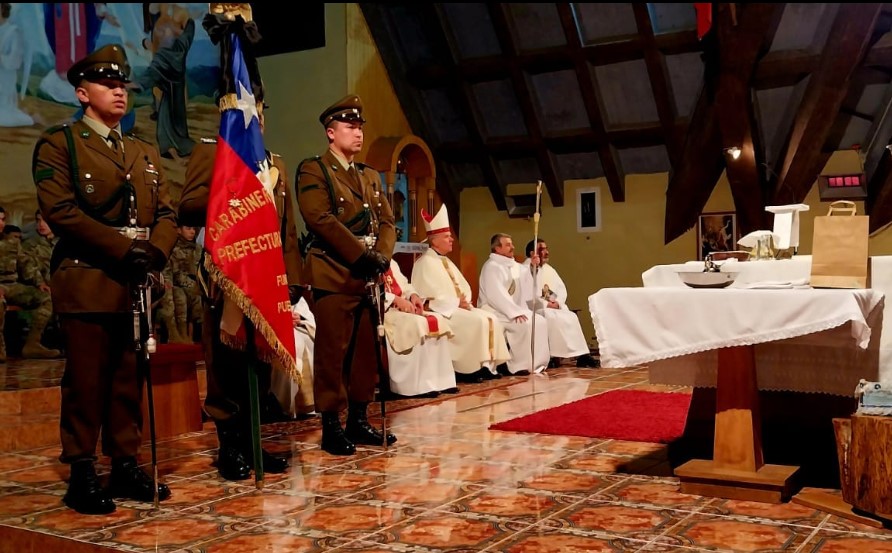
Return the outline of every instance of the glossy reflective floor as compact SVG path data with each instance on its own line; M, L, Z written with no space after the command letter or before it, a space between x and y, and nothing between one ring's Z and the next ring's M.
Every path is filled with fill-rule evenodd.
M704 551L749 552L892 552L892 532L876 530L794 503L774 505L683 495L671 474L665 446L608 440L488 431L490 424L614 389L673 390L648 384L645 369L618 370L561 368L536 377L507 377L479 389L465 386L457 396L445 395L415 407L406 402L387 419L400 441L388 450L364 447L353 457L333 457L319 450L318 420L265 426L264 446L291 456L292 469L285 475L269 475L261 492L249 481L237 483L221 481L212 465L217 440L211 428L159 444L160 472L174 493L157 511L145 504L120 502L116 514L104 517L79 516L61 505L68 469L57 462L58 446L0 454L0 551L255 552L375 551L380 552L490 551L525 552L677 552ZM33 540L36 531L47 540Z

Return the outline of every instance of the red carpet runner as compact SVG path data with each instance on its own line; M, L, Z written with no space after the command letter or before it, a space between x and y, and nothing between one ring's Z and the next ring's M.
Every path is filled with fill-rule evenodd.
M528 415L491 425L489 429L496 430L615 439L619 440L660 443L667 443L682 436L691 399L691 394L617 390L604 393Z

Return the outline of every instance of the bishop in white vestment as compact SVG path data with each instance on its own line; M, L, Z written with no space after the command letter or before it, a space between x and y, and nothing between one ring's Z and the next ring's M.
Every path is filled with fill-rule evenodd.
M508 369L513 374L524 372L540 372L548 366L550 355L548 336L548 321L540 315L534 315L528 306L521 276L522 266L513 258L514 248L510 235L498 234L492 237L491 246L492 253L482 267L479 284L478 306L496 314L505 326L507 338L512 357L508 362ZM532 326L535 319L535 336ZM535 348L531 347L534 342Z
M577 358L577 367L598 367L598 362L590 356L590 351L577 315L567 307L567 289L563 281L549 262L549 254L547 243L542 239L538 239L538 247L534 249L534 244L532 240L527 244L526 251L527 258L522 265L523 288L527 294L526 299L529 306L548 320L548 337L551 356L558 358ZM534 256L538 260L538 264L531 263Z
M454 241L448 219L448 213L444 204L434 218L422 210L422 216L427 231L430 248L416 260L412 271L411 282L420 296L428 301L428 309L442 315L448 319L454 336L450 341L453 368L456 373L471 375L482 370L491 375L497 374L496 367L510 359L503 326L494 314L473 307L471 287L458 268L446 255L451 252Z
M384 322L389 368L390 388L393 393L408 396L437 393L456 388L456 380L452 365L449 341L453 334L448 321L441 315L423 310L423 301L401 271L397 263L391 259L389 270L384 274L385 286L385 310Z

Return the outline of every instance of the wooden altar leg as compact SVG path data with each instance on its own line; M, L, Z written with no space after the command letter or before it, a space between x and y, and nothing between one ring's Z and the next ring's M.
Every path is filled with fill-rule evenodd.
M681 479L681 492L698 495L776 503L786 501L792 494L792 477L799 467L764 464L761 435L761 422L756 375L754 346L737 346L718 349L718 362L714 448L713 460L692 460L678 467L674 473Z

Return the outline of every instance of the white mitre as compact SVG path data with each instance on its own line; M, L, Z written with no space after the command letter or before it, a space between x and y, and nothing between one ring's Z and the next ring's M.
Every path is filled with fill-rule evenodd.
M421 213L424 223L426 232L428 236L441 233L450 232L450 227L446 205L444 203L439 210L436 215L432 217L423 207Z

